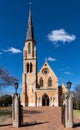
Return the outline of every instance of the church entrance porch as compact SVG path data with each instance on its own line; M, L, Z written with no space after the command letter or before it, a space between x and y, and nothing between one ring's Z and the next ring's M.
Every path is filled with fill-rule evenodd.
M42 106L49 106L49 98L47 94L44 94L42 97Z

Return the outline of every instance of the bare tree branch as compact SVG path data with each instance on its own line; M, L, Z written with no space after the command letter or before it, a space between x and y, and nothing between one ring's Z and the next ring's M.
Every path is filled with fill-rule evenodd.
M18 80L19 79L15 77L11 75L10 75L9 71L4 69L0 66L0 89L1 89L6 86L14 84L14 82L17 82Z
M77 84L75 87L76 92L80 92L80 84Z

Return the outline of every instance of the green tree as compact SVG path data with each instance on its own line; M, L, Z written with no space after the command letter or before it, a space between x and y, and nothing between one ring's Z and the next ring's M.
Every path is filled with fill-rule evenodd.
M7 106L12 104L12 99L11 95L6 94L6 95L1 96L0 99L0 106Z

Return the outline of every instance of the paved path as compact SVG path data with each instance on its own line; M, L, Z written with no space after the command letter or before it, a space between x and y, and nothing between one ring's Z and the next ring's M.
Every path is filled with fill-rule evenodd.
M76 124L74 128L68 129L64 128L63 124L61 122L61 108L51 107L45 107L31 108L29 107L27 108L28 107L24 108L24 122L23 127L17 128L13 128L11 124L12 120L11 122L11 119L9 119L1 124L0 125L0 130L80 130L80 120L75 120L75 122Z

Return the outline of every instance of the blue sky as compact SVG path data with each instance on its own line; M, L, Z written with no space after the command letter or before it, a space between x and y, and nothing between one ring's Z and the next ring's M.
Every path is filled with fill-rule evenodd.
M47 0L46 2L42 0L36 0L32 1L32 13L34 29L34 32L37 48L38 70L38 72L44 63L46 57L47 59L49 64L57 76L59 81L59 85L63 82L65 85L68 80L72 80L72 91L76 85L80 83L80 31L80 9L79 4L80 6L80 0ZM7 68L13 76L15 76L19 78L19 83L20 85L18 90L20 93L21 89L22 78L23 66L23 49L26 37L28 19L29 9L29 0L0 0L0 64L3 68ZM12 88L13 89L9 88L5 91L13 93L14 90L12 86Z

